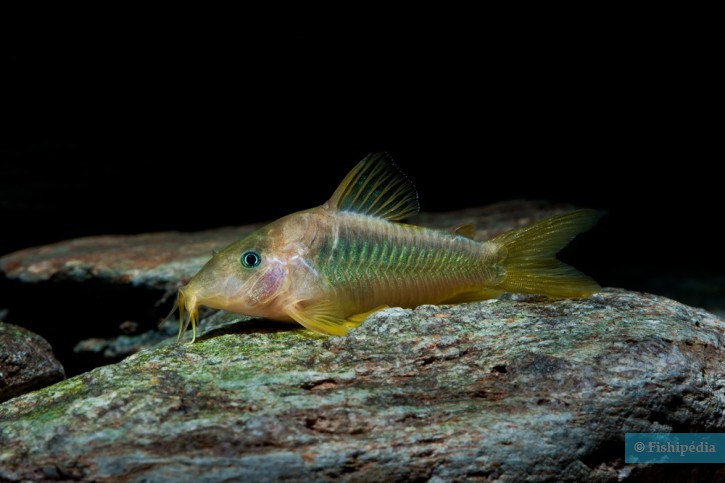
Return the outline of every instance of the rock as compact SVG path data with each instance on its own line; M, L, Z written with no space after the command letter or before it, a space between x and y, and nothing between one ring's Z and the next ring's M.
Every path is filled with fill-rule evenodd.
M15 325L0 322L0 403L17 396L52 384L64 379L65 375L63 367L56 359L48 342L38 335Z
M683 477L714 481L725 476L722 465L629 465L624 463L624 432L725 432L725 322L703 311L658 296L608 289L587 299L552 301L529 296L511 296L492 301L450 306L423 306L414 310L390 309L376 313L345 337L325 338L298 328L255 320L234 323L234 316L192 345L165 344L0 405L0 480L62 479L160 481L164 480L367 481L387 480L464 481L469 479L515 481L607 481Z
M98 236L79 238L44 246L25 249L0 257L0 271L6 279L30 283L69 280L79 282L91 280L162 289L174 288L180 281L191 277L210 257L213 250L219 249L251 232L256 226L233 227L190 233L168 232L134 235Z

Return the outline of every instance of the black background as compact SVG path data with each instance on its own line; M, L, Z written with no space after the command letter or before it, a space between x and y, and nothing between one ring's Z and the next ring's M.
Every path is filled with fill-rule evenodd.
M194 230L268 220L325 202L345 173L368 152L389 151L419 189L423 211L445 211L518 198L552 200L607 210L609 214L592 233L578 242L569 257L605 284L647 290L653 276L716 276L725 273L719 231L721 222L722 86L713 52L716 36L674 15L664 21L648 16L607 15L557 21L556 12L546 17L512 15L488 18L479 25L463 26L391 21L360 28L343 23L322 30L305 25L249 32L250 19L222 12L197 18L195 12L131 15L118 22L107 15L93 22L28 22L4 35L8 53L4 65L7 128L0 145L0 253L85 235L173 230Z

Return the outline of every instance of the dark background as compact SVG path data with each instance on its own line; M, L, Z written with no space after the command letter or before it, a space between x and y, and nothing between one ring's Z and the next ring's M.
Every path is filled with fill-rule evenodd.
M514 16L487 19L482 25L439 29L390 23L359 31L344 25L327 30L296 28L252 33L224 15L197 19L189 12L179 18L160 15L127 23L102 21L81 25L45 21L4 35L9 55L3 62L7 88L5 116L8 126L0 142L0 253L85 235L173 230L195 230L267 220L324 202L348 170L367 153L388 150L419 189L423 211L446 211L517 198L550 200L607 210L609 215L565 255L604 284L667 293L692 280L714 284L725 275L720 236L722 179L715 170L722 161L722 82L712 52L717 37L674 16L663 22L647 17L612 16L571 21Z

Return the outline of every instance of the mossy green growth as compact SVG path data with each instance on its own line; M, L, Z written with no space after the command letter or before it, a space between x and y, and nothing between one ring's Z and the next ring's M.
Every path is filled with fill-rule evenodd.
M50 468L60 468L63 477L89 480L134 479L328 480L345 479L373 480L392 475L410 479L464 480L483 475L495 479L526 480L526 475L557 474L566 479L615 480L619 475L615 460L591 466L584 463L612 457L608 448L623 443L622 433L672 430L725 431L722 368L725 364L725 323L710 314L663 298L617 290L606 290L587 299L551 301L534 297L509 297L497 301L449 306L422 306L415 310L391 309L376 313L345 337L314 337L302 329L253 321L226 321L200 336L195 344L170 342L0 405L0 479L32 479ZM661 408L677 406L667 414Z

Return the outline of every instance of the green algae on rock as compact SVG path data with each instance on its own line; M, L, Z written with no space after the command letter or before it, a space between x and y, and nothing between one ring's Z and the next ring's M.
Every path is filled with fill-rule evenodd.
M725 431L725 323L710 314L661 297L609 289L587 299L551 301L522 296L456 306L422 306L414 310L390 309L374 314L348 336L325 338L282 326L259 332L251 320L209 332L194 345L163 345L0 405L0 479L173 480L217 480L368 481L373 479L455 481L477 478L525 481L558 480L608 481L661 475L693 470L686 465L625 465L624 432ZM704 465L698 476L723 477L722 467Z

